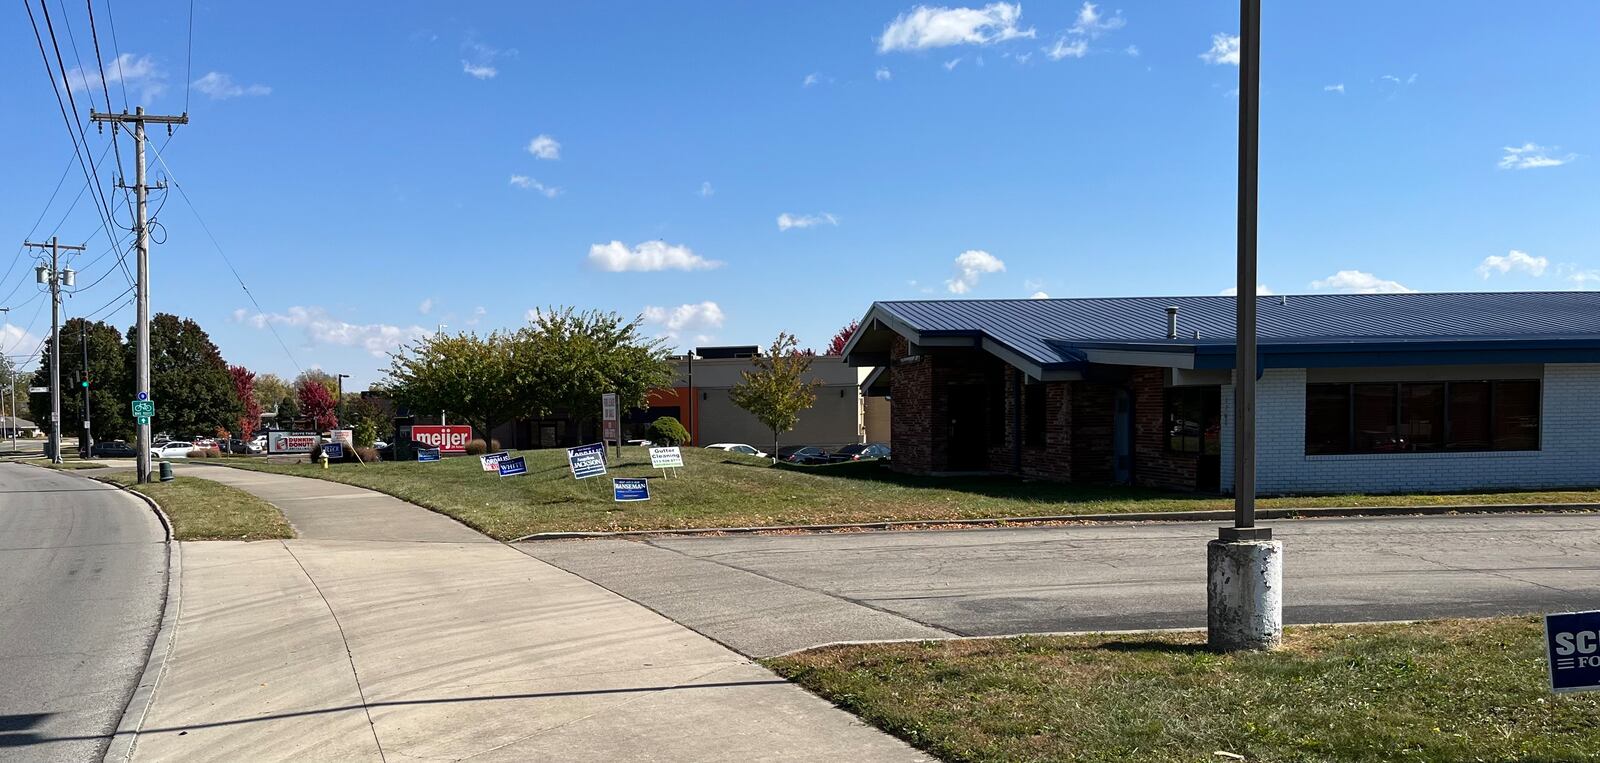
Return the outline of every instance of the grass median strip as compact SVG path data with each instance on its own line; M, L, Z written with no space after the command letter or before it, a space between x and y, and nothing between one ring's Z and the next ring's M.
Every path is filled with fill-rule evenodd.
M925 521L1046 515L1223 510L1232 508L1231 498L1125 487L1072 485L1007 477L921 477L894 473L884 463L862 462L814 467L773 467L766 460L684 447L685 468L669 479L650 467L647 448L626 446L607 476L650 477L651 500L632 503L614 503L607 478L573 480L560 449L526 451L528 475L504 478L482 471L477 458L450 458L431 463L334 464L327 470L312 464L273 464L261 459L222 459L229 466L324 479L372 489L445 513L493 537L508 540L539 532L683 529L687 528L819 524L909 520ZM1540 503L1600 503L1600 490L1463 494L1355 495L1262 498L1261 508L1285 508Z
M1271 653L1217 654L1204 648L1204 633L1037 637L828 647L766 661L776 671L879 727L949 761L1063 760L1084 761L1228 760L1219 751L1253 761L1600 761L1600 695L1552 695L1547 688L1542 625L1535 617L1398 624L1290 628L1283 649Z
M133 488L155 500L168 516L173 525L174 539L182 541L215 540L258 540L294 538L293 529L277 508L255 496L235 488L202 478L178 477L169 482L153 482L138 486L133 472L117 471L96 478Z

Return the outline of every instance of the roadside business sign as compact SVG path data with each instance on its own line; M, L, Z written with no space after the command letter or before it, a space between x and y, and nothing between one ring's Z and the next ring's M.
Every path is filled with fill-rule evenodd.
M499 460L496 464L496 468L500 477L515 476L527 473L527 467L524 457L519 456L514 458L507 458Z
M652 469L682 468L684 464L682 454L678 447L650 447L650 454Z
M649 500L648 480L641 478L613 478L614 502L632 502Z
M344 457L344 444L337 442L324 443L322 453L330 460L342 460Z
M310 453L316 445L318 440L318 434L311 432L294 432L274 430L268 432L268 454Z
M508 452L502 451L501 452L491 453L480 456L480 461L483 471L488 472L493 472L497 471L497 463L510 457Z
M617 393L602 393L602 422L603 426L602 437L603 442L615 441L620 447L621 443L619 402Z
M584 479L607 474L604 443L596 443L567 449L567 456L573 476L577 479Z
M436 462L441 460L441 450L438 448L419 448L416 452L416 460L419 462Z
M1545 620L1548 664L1552 691L1559 693L1600 691L1600 610L1594 611L1547 614Z
M472 427L465 425L413 425L412 430L412 439L426 444L445 453L465 453L467 445L472 438Z
M42 392L49 392L51 388L47 387L28 387L28 394L36 395Z

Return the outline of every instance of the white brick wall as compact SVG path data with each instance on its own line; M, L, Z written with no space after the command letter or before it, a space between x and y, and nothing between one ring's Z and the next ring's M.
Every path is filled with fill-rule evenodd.
M1600 364L1547 364L1543 370L1540 451L1448 453L1419 453L1307 456L1304 452L1305 398L1306 375L1303 369L1268 369L1257 385L1257 493L1332 493L1469 490L1488 488L1538 488L1600 486ZM1233 480L1233 386L1222 388L1222 489L1231 491Z

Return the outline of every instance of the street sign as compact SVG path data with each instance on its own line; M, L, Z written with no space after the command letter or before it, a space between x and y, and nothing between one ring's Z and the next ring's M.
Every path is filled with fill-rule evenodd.
M499 460L496 464L496 468L500 477L515 476L527 473L527 467L524 457L519 456L514 458L506 458Z
M640 478L613 478L614 502L625 502L644 501L649 499L648 480Z
M439 448L419 448L416 452L416 460L419 462L437 462L441 460L441 452Z
M140 426L145 426L150 424L150 417L144 416L136 417L136 424Z
M330 460L342 460L344 457L344 444L336 442L330 442L323 445L323 455Z
M1600 610L1594 611L1547 614L1545 619L1548 663L1551 687L1554 692L1563 693L1600 690Z
M465 453L467 445L472 439L472 427L464 425L414 425L412 429L412 440L425 443L443 452L458 453Z
M650 447L650 453L652 468L658 469L675 468L682 468L684 464L681 452L677 446L671 447Z
M566 450L570 469L577 480L606 474L605 443L596 443Z
M602 438L603 442L616 441L620 447L620 421L618 395L614 393L602 393L602 421L603 425Z
M141 392L143 391L137 393L136 398L139 400L146 400L150 397L147 392Z
M49 386L40 386L38 387L29 387L29 393L49 393Z
M491 453L480 456L480 461L483 471L488 472L493 472L497 471L497 463L510 457L506 451Z
M132 415L136 417L148 418L153 417L155 410L155 405L153 401L146 399L139 399L131 402Z

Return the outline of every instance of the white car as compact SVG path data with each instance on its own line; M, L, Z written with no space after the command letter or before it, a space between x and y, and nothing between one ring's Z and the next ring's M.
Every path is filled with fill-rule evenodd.
M768 454L746 444L738 443L716 443L706 446L706 449L711 449L718 450L761 458L765 458Z
M153 459L174 458L187 458L190 451L196 447L192 442L184 441L171 441L152 448L151 455Z

